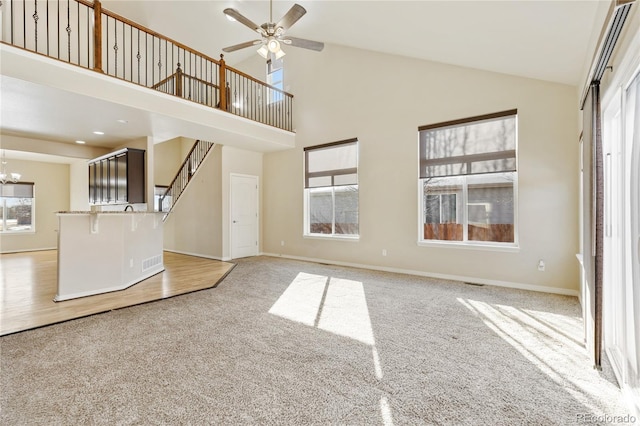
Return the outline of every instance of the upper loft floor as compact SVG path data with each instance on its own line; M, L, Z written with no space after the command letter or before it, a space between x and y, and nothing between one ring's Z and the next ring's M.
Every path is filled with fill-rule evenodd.
M123 142L128 138L150 137L160 141L182 136L195 139L204 139L261 152L292 148L296 145L293 130L293 96L227 65L222 55L215 59L119 15L102 8L100 1L74 0L10 0L0 2L1 61L2 119L0 126L2 133L64 142L92 138L92 132L106 126L113 129L106 135Z

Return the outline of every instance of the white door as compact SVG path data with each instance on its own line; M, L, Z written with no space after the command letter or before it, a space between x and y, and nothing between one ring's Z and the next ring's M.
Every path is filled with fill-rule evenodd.
M246 175L230 174L231 188L230 192L231 220L230 231L231 249L231 258L238 258L258 255L258 177Z
M625 348L626 308L625 303L624 254L624 169L622 120L621 107L621 97L619 92L604 111L603 130L604 190L604 259L603 284L603 310L604 346L619 380L624 375L625 361L624 356Z

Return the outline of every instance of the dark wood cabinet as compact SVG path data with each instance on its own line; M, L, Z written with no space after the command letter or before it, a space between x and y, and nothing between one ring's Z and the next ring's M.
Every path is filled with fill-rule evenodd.
M146 202L145 197L145 150L126 148L89 161L89 203L93 205L114 204L129 204Z

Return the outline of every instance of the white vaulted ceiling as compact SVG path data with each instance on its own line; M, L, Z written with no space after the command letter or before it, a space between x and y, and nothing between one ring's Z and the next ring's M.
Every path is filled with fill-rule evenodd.
M344 1L322 0L318 1L273 1L273 19L277 22L295 2L307 9L307 13L288 31L288 35L341 45L527 77L578 86L588 53L589 41L597 20L599 0L588 0L430 1L374 1L366 0ZM239 23L227 21L222 12L226 7L233 7L257 24L267 22L269 15L269 1L191 1L187 0L147 1L106 1L103 6L217 58L223 47L259 38L254 32ZM228 62L237 62L256 52L254 47L224 55ZM296 48L288 48L286 52L294 54Z
M406 1L377 1L365 0L343 1L298 1L308 12L287 31L288 35L340 45L561 83L578 87L582 84L584 70L592 58L593 34L598 34L604 20L609 0L602 0ZM65 97L54 87L35 87L30 83L16 81L3 70L0 130L6 134L70 143L77 139L87 140L87 144L108 148L121 145L124 141L144 136L152 136L161 139L184 134L183 123L165 119L160 120L144 109L132 110L126 105L88 99L81 93L69 94ZM139 1L103 0L103 7L216 59L224 47L259 38L255 32L237 22L227 20L222 11L228 7L233 7L259 25L269 20L269 1L219 0L198 1L186 0L145 0ZM255 53L256 48L249 48L224 55L227 63L235 66ZM296 1L273 1L273 20L277 22ZM94 137L90 130L105 129L109 138ZM130 119L126 127L117 122L124 114ZM284 47L288 55L295 55L296 48Z

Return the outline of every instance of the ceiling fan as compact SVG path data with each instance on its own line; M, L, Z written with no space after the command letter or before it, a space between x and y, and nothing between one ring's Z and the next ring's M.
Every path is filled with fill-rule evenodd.
M272 13L273 0L270 0L270 12L269 21L261 25L256 24L235 9L231 8L226 8L223 12L230 20L239 22L261 35L261 39L254 40L226 47L222 49L225 52L233 52L244 48L261 45L257 52L266 60L270 53L275 55L276 59L279 59L286 54L281 48L281 44L308 49L316 51L321 51L324 47L324 43L285 35L286 31L303 16L306 14L306 9L298 4L294 4L284 16L275 24L273 20Z

